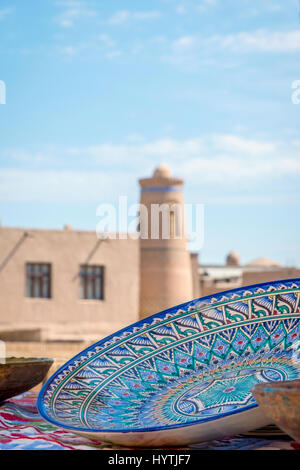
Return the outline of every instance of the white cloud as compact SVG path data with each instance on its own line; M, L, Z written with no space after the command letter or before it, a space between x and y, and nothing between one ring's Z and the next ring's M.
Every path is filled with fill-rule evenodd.
M265 155L270 153L276 151L276 144L272 142L264 142L242 138L240 136L232 135L216 135L212 137L214 147L218 150L234 153L245 153L249 155Z
M100 34L98 37L99 39L104 45L109 47L109 48L114 46L115 45L115 41L113 41L109 35L105 34Z
M300 50L300 30L284 32L260 30L249 32L241 32L236 34L224 35L216 35L206 39L206 44L239 52L253 51L258 52L294 52Z
M112 59L118 57L122 55L122 51L120 50L115 50L111 51L108 51L105 55L106 58L108 59Z
M188 139L184 141L180 141L169 138L164 138L150 142L142 142L144 141L132 142L122 145L104 144L82 148L75 148L69 149L69 153L74 156L85 155L97 162L106 166L118 165L120 163L126 161L129 166L143 166L143 163L151 162L152 157L158 161L167 157L176 160L184 157L188 158L191 156L200 155L204 147L203 138Z
M151 175L155 166L162 162L169 165L174 175L183 176L194 199L208 197L221 202L231 200L235 197L252 200L253 198L272 201L273 195L280 199L293 191L299 199L298 183L300 175L300 161L299 152L296 146L246 138L240 135L211 135L182 140L166 138L150 141L143 140L142 136L128 136L125 143L117 145L109 143L85 147L76 147L64 149L48 149L43 157L43 151L31 155L27 152L14 150L10 154L19 166L24 164L24 169L0 169L0 201L48 201L77 202L97 201L101 199L111 200L121 194L127 194L131 197L135 197L138 187L136 183L137 178Z
M187 13L187 10L185 6L183 5L177 5L176 8L176 12L181 15L183 15Z
M126 10L121 10L113 14L109 20L109 23L117 25L118 24L122 24L127 22L131 20L141 21L142 20L154 19L160 17L161 13L158 11L151 11L133 12Z
M177 14L181 15L185 15L189 13L190 13L194 14L195 10L197 13L197 11L201 13L207 10L212 7L216 7L218 3L217 0L178 0L178 4L176 0L170 0L170 2L167 1L166 3L175 3L174 7Z
M77 48L73 46L64 46L59 49L60 53L67 56L75 56L78 52L78 48Z
M173 48L177 51L189 49L194 46L197 45L197 38L194 36L184 36L174 41L173 46Z
M200 0L199 4L196 7L197 10L201 12L207 8L208 7L212 6L216 6L217 4L217 0Z
M256 30L251 32L242 32L226 35L216 35L210 36L192 35L182 36L169 43L168 47L166 48L163 56L163 60L176 65L189 65L194 68L197 64L201 63L205 64L207 60L211 65L216 59L215 55L220 53L224 54L224 51L238 54L253 53L291 53L300 51L300 30L284 32L275 32L264 30Z
M273 159L265 159L261 158L254 160L250 160L246 158L234 158L228 154L214 159L208 158L192 159L184 164L179 169L186 178L188 180L200 178L202 183L208 183L217 184L222 186L238 184L240 189L248 187L255 188L264 183L268 188L268 183L277 181L283 178L300 174L300 160L295 157L288 158L284 157L277 157Z
M108 59L113 59L122 55L122 51L117 47L117 42L110 37L109 35L105 34L99 34L98 38L104 49L104 56Z
M0 169L0 201L21 202L37 201L42 202L86 202L91 201L100 202L104 198L106 194L111 194L110 189L114 183L113 176L103 172L65 171L42 171L11 169Z
M86 2L73 0L68 0L62 1L57 2L57 6L61 6L66 8L60 15L55 18L55 22L64 28L69 28L74 26L75 22L83 18L95 17L98 13L94 10L90 8Z
M4 18L12 13L13 13L14 9L13 7L7 7L9 8L0 9L0 20L3 20Z
M114 14L110 19L109 22L112 24L121 24L127 21L129 21L128 20L130 16L129 12L126 10L122 10L124 11L119 11Z
M132 144L140 143L144 141L144 137L140 134L131 134L126 137L127 142L128 142Z

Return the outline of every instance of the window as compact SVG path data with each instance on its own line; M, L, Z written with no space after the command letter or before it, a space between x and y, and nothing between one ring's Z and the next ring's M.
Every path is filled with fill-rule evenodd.
M174 210L170 210L170 238L173 239L174 239L175 233L175 215Z
M82 265L80 268L80 299L89 299L104 300L104 287L103 289L104 281L104 266L94 266Z
M33 263L26 263L26 296L34 298L51 298L51 264Z
M181 205L177 202L173 201L175 202L170 202L168 203L169 207L170 219L170 239L178 238L182 238L184 234L183 233L182 209Z

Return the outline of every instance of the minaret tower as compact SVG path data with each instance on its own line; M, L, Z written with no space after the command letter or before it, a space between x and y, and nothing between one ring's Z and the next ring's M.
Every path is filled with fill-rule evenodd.
M140 244L141 248L140 275L140 319L165 309L192 299L193 291L191 261L190 254L187 250L187 241L184 229L184 210L182 188L184 181L180 179L172 177L169 169L164 164L156 168L152 177L139 180L141 191L140 229L141 235Z

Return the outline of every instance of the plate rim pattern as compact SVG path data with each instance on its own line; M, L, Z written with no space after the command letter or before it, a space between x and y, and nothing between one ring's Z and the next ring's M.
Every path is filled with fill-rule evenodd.
M208 417L185 423L147 428L129 429L97 429L90 427L82 427L61 422L48 414L45 402L51 402L66 380L76 373L88 363L97 357L129 339L163 324L170 323L184 316L195 315L198 321L200 313L201 319L199 329L201 336L209 335L218 330L228 330L232 328L237 328L244 322L229 319L224 307L230 303L249 300L271 295L275 297L283 293L295 292L297 296L294 312L283 314L276 311L273 303L272 313L266 314L266 318L252 317L243 320L249 323L262 323L271 319L300 318L300 278L277 280L240 287L198 298L167 309L133 323L89 346L70 359L57 370L44 384L38 396L37 405L39 412L44 419L58 426L80 432L121 434L126 433L149 433L155 431L161 431L189 426L193 426L210 421L227 417L250 409L259 406L255 403L249 405L245 408L236 410L216 416ZM222 326L213 326L216 322L213 317L205 318L205 312L218 307L222 306L223 318L217 320ZM192 337L188 336L185 341L192 341ZM176 345L170 343L170 349ZM146 360L141 356L140 361ZM252 313L249 308L249 315Z

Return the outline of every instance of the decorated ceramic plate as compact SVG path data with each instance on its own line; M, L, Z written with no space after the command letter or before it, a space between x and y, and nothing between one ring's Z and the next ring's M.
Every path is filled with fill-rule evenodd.
M274 381L293 380L300 377L300 353L299 349L300 317L300 279L259 284L241 288L194 300L146 318L94 344L70 360L47 381L38 396L38 408L43 417L54 424L91 438L128 446L180 446L250 431L271 423L260 410L250 391L255 384Z

